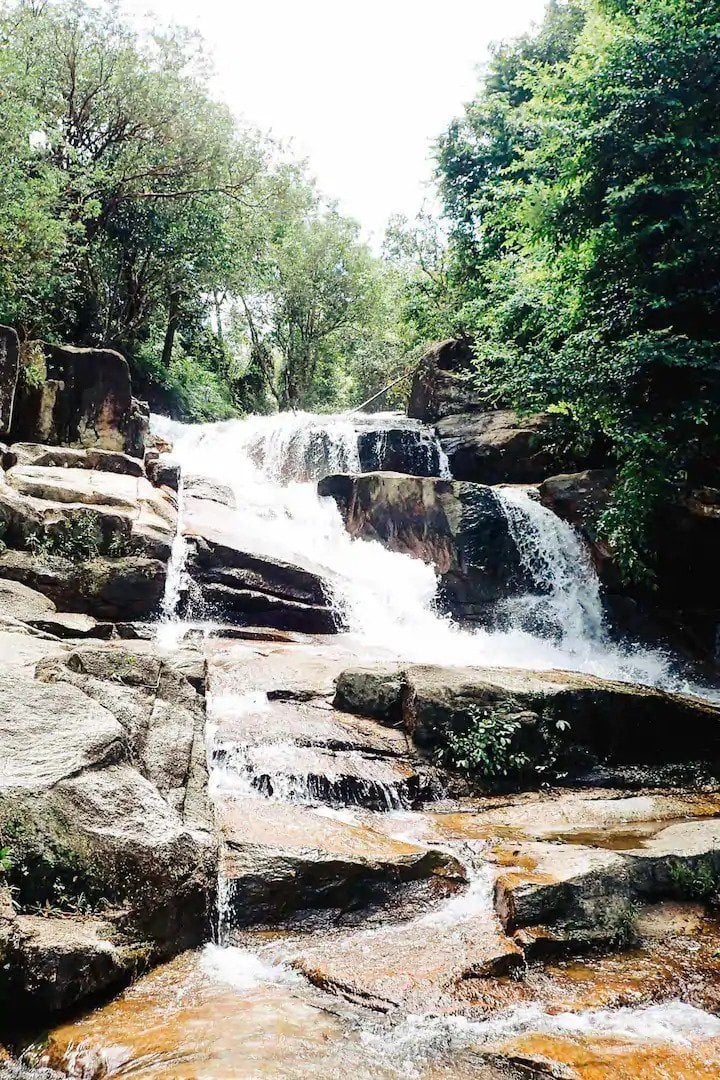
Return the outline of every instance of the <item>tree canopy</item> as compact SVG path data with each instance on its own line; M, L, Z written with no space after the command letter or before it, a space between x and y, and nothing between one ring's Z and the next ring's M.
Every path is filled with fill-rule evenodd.
M393 329L381 296L385 270L359 238L357 227L320 196L302 163L291 160L283 148L238 121L207 92L209 68L200 39L181 30L142 37L110 7L94 7L79 0L0 2L0 318L15 325L23 335L116 347L128 357L140 392L197 419L228 415L239 409L354 401L364 391L363 376L355 373L369 351L383 349L392 357Z
M478 393L491 405L506 403L523 411L554 410L575 442L603 439L618 466L619 482L601 525L629 577L649 573L658 508L674 499L687 477L702 483L720 436L720 8L701 0L552 0L539 32L497 48L475 98L437 144L438 179L449 231L449 246L435 281L417 272L409 296L435 334L464 333L475 342Z

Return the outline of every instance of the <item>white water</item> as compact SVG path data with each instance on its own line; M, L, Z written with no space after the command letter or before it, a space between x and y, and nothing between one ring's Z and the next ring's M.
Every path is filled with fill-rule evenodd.
M336 607L357 644L411 662L568 669L681 689L684 685L673 677L667 658L658 652L617 647L608 637L603 624L598 581L582 543L572 529L519 488L496 489L529 574L538 587L532 594L502 604L503 630L460 630L435 609L437 581L434 569L418 559L390 551L378 543L349 537L333 499L318 497L316 479L333 472L358 472L357 432L404 424L418 432L419 425L390 413L356 417L288 413L205 425L183 426L156 416L153 429L174 441L174 453L186 475L207 475L229 486L236 496L237 541L246 550L283 559L319 571L329 581ZM181 544L171 567L168 590L174 597L184 583Z
M674 1000L662 1004L633 1008L599 1009L551 1014L538 1005L522 1005L505 1010L486 1020L474 1021L461 1016L433 1017L421 1015L409 1016L396 1026L363 1027L360 1037L370 1054L393 1063L402 1076L419 1077L418 1067L442 1053L457 1052L465 1048L484 1047L529 1034L539 1034L592 1039L619 1039L637 1043L652 1043L688 1047L699 1041L720 1037L720 1018L679 1000Z

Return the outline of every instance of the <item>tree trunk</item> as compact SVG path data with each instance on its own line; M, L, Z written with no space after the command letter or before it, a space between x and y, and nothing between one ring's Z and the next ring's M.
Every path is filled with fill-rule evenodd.
M170 297L168 312L168 322L165 335L162 353L162 364L165 369L168 369L171 363L175 337L179 319L179 293L174 290Z

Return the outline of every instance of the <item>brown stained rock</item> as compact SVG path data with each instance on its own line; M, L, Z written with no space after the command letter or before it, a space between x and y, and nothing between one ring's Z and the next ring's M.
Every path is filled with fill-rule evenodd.
M311 982L325 990L382 1012L397 1008L426 1012L458 1011L464 982L506 974L524 963L521 950L507 937L489 911L455 922L427 917L353 934L336 934L325 944L304 951L292 962Z
M12 328L5 326L0 326L0 435L8 435L10 430L19 371L19 341L16 333Z
M521 842L516 844L498 843L493 848L494 857L504 867L497 876L495 894L497 910L507 930L530 929L530 935L524 934L523 944L527 951L545 950L559 944L581 947L592 943L625 944L637 904L683 897L683 880L691 880L702 865L720 875L720 823L714 819L672 823L645 837L638 836L635 848L625 845L614 851L609 836L603 845L591 847L576 843Z
M128 364L120 354L111 350L57 346L39 342L32 344L41 357L45 372L41 381L19 380L11 431L13 440L82 447L95 447L127 453L142 459L148 414L132 397Z

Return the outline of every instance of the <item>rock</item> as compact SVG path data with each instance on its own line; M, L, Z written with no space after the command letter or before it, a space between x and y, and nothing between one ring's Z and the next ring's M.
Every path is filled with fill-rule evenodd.
M229 486L208 477L189 475L184 480L184 490L186 495L199 500L206 500L218 503L232 509L236 509L236 501L234 493Z
M48 597L17 581L0 579L0 615L27 622L55 614L56 609L54 604Z
M598 518L608 504L615 477L614 471L597 469L568 474L562 474L550 477L540 484L538 489L541 502L565 520L582 529L590 540L596 537L596 524Z
M35 443L16 442L8 449L8 456L13 459L5 468L10 468L14 465L27 465L51 468L86 469L127 475L137 477L143 476L143 465L138 459L120 452L95 448L83 449L55 446L47 446Z
M33 360L43 369L35 380L20 379L11 428L12 440L83 447L96 447L123 452L142 459L144 448L144 435L147 428L147 412L132 397L128 364L120 354L111 350L79 348L35 342L31 345Z
M79 613L53 613L26 620L35 628L59 638L84 638L109 639L112 635L114 627L111 622L99 622L90 615Z
M169 455L163 454L155 460L148 461L146 466L148 478L156 487L167 487L177 492L180 484L180 464Z
M402 733L386 731L379 725L323 709L320 713L314 703L312 690L307 693L309 704L294 697L285 701L284 696L292 691L270 691L272 699L242 713L238 721L226 720L218 726L214 762L238 776L247 788L277 798L287 797L352 806L381 811L406 809L438 796L443 791L439 772L410 749Z
M436 899L465 881L461 866L448 854L392 839L362 823L351 823L318 815L314 809L286 803L239 799L225 802L220 810L220 827L224 842L223 873L229 884L229 901L233 913L227 917L235 928L258 922L276 923L311 909L338 909L342 912L381 903L400 904L404 885L421 882L432 899Z
M6 954L6 964L11 974L4 987L0 977L0 1004L15 1013L19 1003L27 1002L31 997L33 1011L38 1015L51 1015L62 1011L85 999L95 997L129 981L146 967L152 956L152 948L123 940L122 932L107 918L95 916L46 916L21 915L16 918L14 942ZM26 1075L40 1078L44 1072L40 1070Z
M532 484L543 480L557 464L552 455L542 447L542 437L548 418L542 415L521 419L511 410L454 414L440 419L436 427L439 443L447 455L453 478L485 484L512 483Z
M136 552L167 560L177 527L177 508L175 499L165 492L158 491L145 477L82 468L17 465L9 470L0 482L0 519L4 524L6 542L16 547L27 547L40 542L47 551L85 558L100 554L128 554Z
M532 590L533 585L522 562L501 500L490 487L455 481L414 477L391 473L373 473L357 476L339 475L326 477L318 483L318 494L335 498L350 535L379 541L392 550L409 554L433 565L440 576L440 602L456 618L479 623L493 620L493 605L515 592Z
M670 640L673 646L704 660L718 661L717 643L720 630L720 580L716 570L717 552L720 541L720 489L688 487L678 493L676 502L663 508L657 515L650 543L656 552L652 587L628 586L623 582L609 545L598 533L598 522L609 501L615 477L612 470L590 470L551 477L539 487L541 500L556 513L576 526L588 541L596 568L609 593L610 608L618 625L636 635L656 640Z
M61 611L91 614L100 620L123 621L145 618L156 610L164 592L166 568L163 562L142 556L130 556L112 559L96 558L80 563L58 556L37 556L25 551L8 550L0 555L0 578L18 581L50 598Z
M17 1015L38 1006L63 1010L80 998L128 977L137 965L203 940L216 882L216 845L210 829L205 758L203 700L174 663L152 652L132 651L107 645L49 657L37 664L36 678L6 668L0 672L3 711L0 720L0 754L4 768L0 784L0 833L12 852L12 865L7 875L20 909L11 963L0 970L0 998L16 994ZM32 917L33 905L95 916L39 925Z
M293 963L311 982L325 990L339 994L351 1001L384 1012L397 1007L421 1013L455 1011L466 981L504 975L523 966L522 952L505 934L490 909L475 917L462 920L420 919L370 930L360 934L337 934L325 944L305 950Z
M531 930L522 935L527 949L536 952L569 945L583 948L590 944L624 943L631 932L636 904L683 897L683 882L693 880L703 866L715 875L720 875L720 838L716 819L671 824L621 851L583 845L534 842L496 845L492 850L502 866L495 887L496 907L508 932Z
M12 328L0 325L0 434L6 435L10 433L14 402L19 371L19 341L16 333Z
M419 476L439 476L441 472L440 450L437 441L431 433L420 427L398 427L379 430L372 429L358 432L358 452L361 472L390 471Z
M433 345L421 360L412 383L407 415L427 423L432 423L446 416L482 409L476 388L472 384L472 351L469 342L451 339Z
M472 729L474 716L497 717L499 722L514 721L510 752L526 755L533 768L545 761L549 745L556 763L576 772L596 763L651 765L673 762L704 761L710 769L720 770L720 709L691 697L629 684L613 682L578 673L500 668L452 668L413 666L404 669L392 666L344 671L336 683L335 707L391 723L400 722L419 746L426 748L444 747L449 732L464 733Z
M213 500L187 497L184 530L190 546L187 564L188 573L199 588L203 602L214 614L227 621L269 626L277 629L320 634L337 632L337 618L332 608L328 585L317 573L300 566L243 551L238 545L238 519L234 510Z

